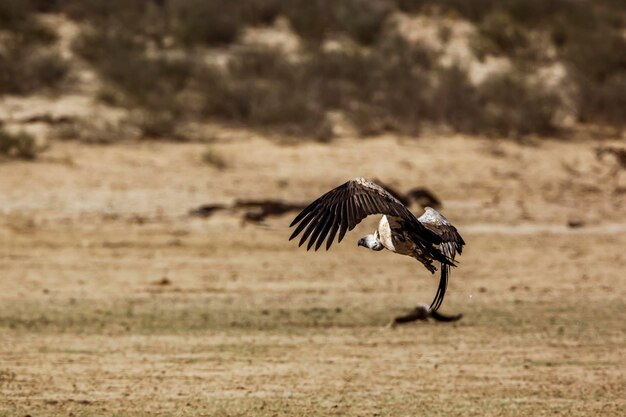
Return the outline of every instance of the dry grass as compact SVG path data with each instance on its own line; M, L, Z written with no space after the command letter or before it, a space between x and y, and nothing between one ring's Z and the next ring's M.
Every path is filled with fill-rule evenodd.
M23 132L11 133L7 131L0 126L0 156L19 159L30 160L34 160L43 149L42 147L37 145L35 138L27 132Z
M5 0L0 5L0 96L4 94L31 94L36 91L54 90L59 87L68 74L69 68L67 63L53 47L57 36L53 29L46 26L37 19L35 13L38 9L31 1L11 0Z
M207 147L201 154L201 161L205 164L216 168L220 170L226 169L228 165L224 157L217 151L211 147Z
M489 140L448 139L404 141L391 137L365 141L343 140L331 147L314 143L283 147L266 140L236 140L213 143L211 148L236 159L236 168L211 173L196 161L206 144L124 143L102 146L58 142L41 164L0 164L0 186L7 195L0 223L0 415L101 416L169 415L274 416L312 415L543 416L618 416L624 408L624 325L624 217L619 198L608 186L590 191L585 181L602 184L593 144L548 141L534 147L502 142L498 154L485 150ZM269 221L263 226L240 225L238 217L222 214L204 220L185 216L188 209L201 203L275 195L295 201L309 200L364 167L376 167L363 175L382 177L406 190L406 178L415 178L441 195L446 216L458 226L468 244L453 275L443 308L446 313L465 313L462 320L453 324L420 323L391 330L383 327L391 317L431 298L438 282L413 261L387 253L366 253L353 242L372 228L376 219L366 221L327 253L309 253L287 241L290 216ZM567 215L582 216L586 225L575 230L565 227ZM588 175L578 177L554 161L570 161ZM74 164L57 163L57 156L75 155ZM522 213L515 204L522 198L529 213Z
M0 44L0 95L9 94L25 95L37 92L58 91L69 72L68 63L61 57L57 51L47 46L39 45L25 38L21 35L6 35Z
M465 318L455 325L422 324L391 330L382 327L391 317L427 295L425 276L406 279L403 265L386 278L361 276L357 271L340 275L285 244L282 230L267 232L242 252L232 240L220 255L201 255L211 245L206 237L225 232L216 224L208 235L191 233L170 244L172 231L183 225L154 222L147 230L135 225L123 240L114 240L125 223L113 220L91 231L56 226L37 229L19 239L5 268L12 293L30 288L30 296L5 296L0 309L0 329L7 348L0 349L1 391L0 409L4 414L153 415L240 415L279 416L302 415L401 415L406 414L500 416L542 415L583 416L617 415L624 404L620 394L626 382L619 365L623 358L622 290L604 287L620 279L610 268L586 281L572 271L589 268L585 261L559 260L560 283L545 281L536 272L548 269L557 252L545 251L533 268L503 267L509 258L522 257L534 247L557 248L568 245L569 236L509 236L490 257L505 277L480 277L489 268L479 257L494 236L467 234L472 251L458 270L445 307L449 311L463 311ZM596 249L613 258L620 243L605 243L607 236L578 236L578 246ZM374 259L361 257L357 249L342 247L338 255L346 264L359 260L365 270L375 269ZM299 279L280 270L297 268L301 263L307 266ZM22 285L10 278L20 271L30 277ZM163 273L161 265L168 267L168 285L157 284ZM38 252L39 266L26 259L27 252ZM277 263L262 267L269 253ZM34 278L44 266L48 271L43 279ZM87 248L77 249L84 241L94 242ZM51 247L52 236L64 236ZM223 262L226 268L214 269L215 262ZM49 377L59 381L51 387Z

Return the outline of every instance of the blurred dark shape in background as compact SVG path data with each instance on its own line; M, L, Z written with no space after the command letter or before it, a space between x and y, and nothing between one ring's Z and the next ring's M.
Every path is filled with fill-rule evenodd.
M242 220L256 223L263 222L267 217L281 216L287 213L298 212L307 207L309 203L291 202L283 200L273 199L236 199L232 204L216 203L212 203L204 204L196 208L189 210L189 215L198 217L207 218L219 211L239 212L243 210ZM424 187L416 187L411 189L406 193L402 193L396 188L384 183L376 178L375 182L386 189L407 207L412 207L416 204L420 210L428 206L438 209L442 207L441 201L429 190Z

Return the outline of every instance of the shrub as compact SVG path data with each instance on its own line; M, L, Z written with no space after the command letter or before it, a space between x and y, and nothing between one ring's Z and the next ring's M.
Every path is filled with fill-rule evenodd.
M201 155L201 160L204 164L215 167L219 170L223 170L227 168L228 165L225 160L221 154L211 147L207 147Z
M73 46L75 51L81 56L92 63L107 82L112 84L123 92L129 105L148 108L158 111L176 112L179 107L176 101L176 95L184 86L191 72L189 61L184 58L178 59L170 59L163 57L148 57L145 50L145 45L133 38L124 34L106 31L93 31L82 34L75 42Z
M599 83L583 77L582 75L578 75L577 84L579 88L577 100L577 104L579 120L583 122L605 123L623 129L626 124L626 77L625 73L619 73L611 76L607 79Z
M351 104L345 110L363 134L375 133L385 130L396 130L409 133L417 133L422 123L431 119L430 95L433 87L431 72L435 68L436 54L432 51L419 44L413 44L399 37L393 37L378 44L360 67L359 76L353 75L354 88L357 95L350 99Z
M25 0L3 0L0 4L0 27L11 28L17 26L26 20L29 19L32 12L32 8L29 2Z
M568 38L562 50L563 57L576 71L596 81L601 82L614 75L626 71L626 58L623 53L626 49L626 39L618 32L605 29L600 29L592 31L577 31L573 33L569 33Z
M473 49L477 56L482 57L486 55L503 55L512 56L529 46L529 41L527 31L516 23L508 14L502 13L494 13L487 16L478 26L477 38L472 40Z
M56 34L37 20L35 14L37 5L28 0L2 0L0 4L0 28L8 31L2 34L2 41L0 45L0 94L27 94L39 89L56 87L66 76L69 68L67 62L54 50L47 51L43 48L56 40Z
M105 1L97 0L63 0L62 9L67 15L76 20L88 22L93 26L100 28L108 27L110 29L123 29L136 31L136 33L143 33L143 25L150 9L155 8L159 8L157 1L135 0L109 0Z
M295 133L306 131L322 120L323 116L316 102L310 98L310 87L306 85L303 64L290 63L279 52L263 49L245 49L235 54L230 61L227 69L223 72L215 68L204 68L198 80L198 87L202 93L203 103L201 114L231 121L239 121L258 127L271 126Z
M184 140L186 139L177 131L178 121L175 115L167 112L162 112L148 111L136 116L133 120L134 123L139 130L142 137L150 139L169 139Z
M293 0L288 3L286 13L295 31L306 40L318 43L331 34L342 33L363 44L371 44L376 41L386 18L393 11L392 2L385 0L374 1L364 0L345 0L339 1L317 0Z
M69 140L74 140L89 144L109 144L117 142L121 140L136 136L136 129L131 129L130 125L124 121L115 122L99 119L78 119L76 120L69 120L54 127L53 133L51 135L54 139Z
M568 66L578 90L577 107L579 117L582 122L607 123L622 128L626 120L624 106L626 59L623 52L626 48L626 40L623 36L622 27L609 13L618 7L603 12L574 9L563 15L558 26L552 32L553 41L557 43L562 58ZM616 12L615 17L620 15Z
M502 0L473 0L469 1L465 0L395 0L397 7L402 11L411 13L422 12L428 9L441 9L445 12L453 12L469 20L478 21L498 4Z
M2 0L0 3L0 28L10 30L14 35L18 36L23 44L49 44L56 40L56 36L54 32L37 21L34 14L37 10L36 6L32 1L26 0Z
M508 135L517 136L531 134L546 135L555 133L557 129L554 123L554 117L559 105L559 99L553 94L545 91L539 86L532 86L519 74L506 73L489 79L478 88L481 100L481 105L484 109L482 120L484 131L500 135Z
M203 98L203 115L231 121L239 121L254 126L278 128L289 133L315 136L328 134L326 115L329 111L342 110L363 133L373 133L392 127L399 130L415 132L422 121L430 117L428 106L431 83L428 71L434 66L434 55L428 50L418 45L413 45L400 39L378 44L372 53L351 49L325 50L321 48L311 48L307 54L296 61L291 62L278 52L270 50L247 49L238 51L231 59L225 72L215 68L205 68L196 81Z
M436 122L446 125L456 131L468 133L479 133L483 129L482 112L482 107L480 101L480 97L476 87L472 85L468 78L467 73L460 67L455 66L448 68L442 68L438 70L439 77L434 88L431 102L429 103L432 113L432 119Z
M8 157L29 160L34 160L42 149L41 147L37 146L35 139L33 136L25 132L21 132L13 134L5 130L0 126L0 154Z
M51 89L57 87L66 77L69 71L69 67L66 61L55 51L46 51L26 45L21 42L11 39L5 43L5 48L0 51L0 94L27 94L43 88Z
M244 15L249 23L254 24L271 24L280 15L284 13L283 8L285 4L284 0L247 0L238 2L245 7Z
M479 55L506 55L514 59L515 66L534 73L540 58L553 59L535 39L552 39L559 56L568 64L580 94L578 108L581 119L621 124L623 103L624 40L619 31L619 19L602 11L613 0L594 2L527 0L345 0L336 2L325 0L211 0L128 1L66 0L56 7L89 24L74 45L75 51L96 68L105 82L98 97L111 105L127 106L143 115L133 120L144 137L180 137L178 125L197 117L308 136L329 135L329 115L340 114L365 135L388 130L417 133L424 123L449 126L456 131L505 135L551 134L555 131L554 114L560 102L518 73L496 77L479 86L471 85L462 67L442 68L436 53L382 29L393 10L452 12L476 23L479 35L474 44ZM237 45L224 49L226 58L220 65L207 63L204 46L229 45L246 26L271 23L278 16L285 16L305 43L304 53L288 57L275 50Z
M235 40L244 22L242 14L242 9L237 3L230 0L214 0L210 1L200 0L174 0L171 5L172 13L174 17L174 23L173 27L176 38L184 45L205 44L209 45L230 43Z

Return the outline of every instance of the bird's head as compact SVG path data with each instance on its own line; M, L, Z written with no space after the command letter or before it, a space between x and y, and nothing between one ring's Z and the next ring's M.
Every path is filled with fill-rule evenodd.
M384 247L376 237L375 235L371 234L369 234L360 239L357 243L358 246L362 246L368 248L372 250L379 251L383 249Z

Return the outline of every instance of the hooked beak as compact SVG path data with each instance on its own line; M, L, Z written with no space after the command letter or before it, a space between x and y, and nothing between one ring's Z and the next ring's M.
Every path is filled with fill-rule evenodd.
M363 238L361 239L357 242L357 246L361 246L366 247L365 242L365 241Z

